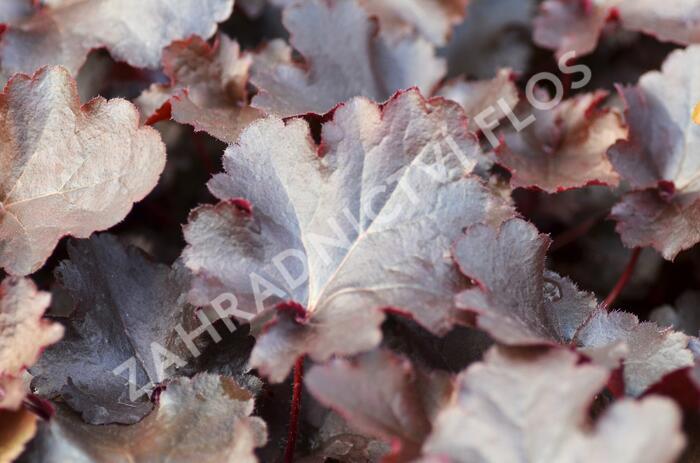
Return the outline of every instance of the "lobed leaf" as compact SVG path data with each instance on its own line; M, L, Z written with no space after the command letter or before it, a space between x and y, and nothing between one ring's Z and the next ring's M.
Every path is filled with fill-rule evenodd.
M156 68L160 65L162 49L173 41L196 35L208 38L216 32L217 24L230 16L233 6L233 0L66 0L39 9L31 16L10 26L4 33L0 45L0 70L5 81L15 72L32 73L37 69L46 65L62 65L74 76L83 64L90 49L107 48L116 60L124 61L135 67Z
M108 228L122 220L130 210L133 203L143 198L156 184L165 164L165 148L157 132L147 127L139 127L136 107L121 99L106 100L100 96L80 107L75 83L66 69L58 67L44 67L31 77L19 74L10 81L0 97L0 130L4 140L0 147L0 266L11 274L24 275L34 272L43 265L62 236L88 237L94 231Z
M459 293L455 298L457 306L477 315L477 325L503 344L516 346L561 344L575 346L599 363L615 369L621 359L627 393L638 395L668 372L693 364L692 353L687 349L688 337L680 333L659 329L654 323L640 323L635 315L619 312L610 312L599 306L593 295L579 291L571 281L545 269L545 256L551 240L547 237L539 234L534 226L520 219L507 220L499 229L485 225L477 225L467 230L466 234L455 244L455 258L463 273L476 281L476 286Z
M258 461L253 450L263 445L267 439L265 423L259 418L250 416L254 408L254 399L250 392L242 388L232 379L223 376L200 374L191 379L179 378L174 381L162 392L156 409L142 421L131 426L110 425L98 426L83 423L77 416L63 407L59 408L57 415L51 422L42 425L36 439L31 444L26 456L29 461L66 461L102 463L124 461L139 463L158 461L167 455L167 460L174 463L197 461L204 463L254 463Z
M610 160L615 168L634 190L626 194L612 210L612 217L618 222L617 229L627 247L652 246L671 261L679 252L696 244L700 238L695 222L700 211L699 194L700 159L697 148L700 137L700 127L692 122L693 103L700 98L700 85L694 75L700 72L700 45L671 53L660 71L652 71L642 76L637 86L619 89L626 105L626 116L629 127L629 138L613 145L609 151Z
M290 45L303 56L305 63L299 63L292 59L292 48L280 40L275 40L254 57L251 73L251 81L258 89L258 94L253 98L252 106L281 117L310 113L324 114L340 103L356 96L363 96L380 102L388 99L395 91L415 86L427 95L444 75L445 67L444 61L436 57L434 48L419 36L395 36L384 33L356 1L322 0L311 0L289 5L284 11L283 22L290 34Z
M192 125L197 131L204 131L221 140L230 143L234 143L242 129L255 120L263 116L261 112L249 106L246 86L252 59L250 54L241 53L238 43L224 35L219 35L213 47L197 36L184 41L174 42L163 51L163 68L170 81L167 85L153 84L149 89L142 93L136 101L149 123L158 119L161 112L170 112L173 119L179 123Z
M225 173L214 176L209 189L223 202L194 210L184 231L188 245L182 257L195 276L191 298L195 304L204 306L224 292L234 293L240 310L252 317L285 302L276 321L267 326L252 354L252 364L275 381L284 380L296 357L306 352L321 362L335 353L351 354L369 349L380 343L381 308L392 308L408 314L432 331L444 334L454 322L452 318L453 301L447 295L465 284L448 257L450 244L464 226L483 221L495 224L514 214L509 203L493 194L479 179L468 175L481 154L459 106L441 99L425 101L416 90L399 94L382 107L359 97L338 108L322 126L320 147L314 143L307 123L297 118L284 122L272 117L252 124L227 151L224 158Z
M452 385L448 375L439 373L430 374L417 370L405 359L385 350L377 350L353 360L334 359L327 365L313 367L306 376L305 383L310 393L324 404L336 410L361 432L380 438L392 444L391 460L408 461L420 455L420 450L431 429L431 424L436 413L448 400L452 392Z
M513 462L564 463L584 460L641 463L672 463L679 455L686 442L681 432L681 414L670 400L658 397L650 397L637 401L626 399L613 403L592 428L588 426L587 412L595 396L605 385L608 375L606 369L590 364L580 364L577 354L564 350L550 350L537 356L495 348L486 354L484 361L471 366L457 377L457 391L451 403L440 412L435 423L435 428L424 447L424 452L438 461L465 462L477 461L507 463Z
M0 285L0 409L17 410L27 392L22 375L26 369L36 363L43 349L59 341L63 335L63 327L56 323L52 323L42 318L50 302L50 294L38 290L31 280L13 277L7 277Z
M149 396L155 386L174 373L168 360L174 356L184 363L191 355L177 334L176 326L189 327L193 312L182 296L186 290L189 280L183 272L149 261L138 249L125 247L109 234L95 236L89 240L68 244L70 260L62 262L56 271L56 276L77 307L66 321L66 336L61 342L48 349L31 371L34 376L32 385L38 393L49 398L61 397L70 407L79 412L89 424L137 423L152 410ZM130 381L134 391L146 387L146 393L130 398ZM131 360L132 364L120 372L114 372Z
M568 0L546 0L541 4L540 13L535 21L534 40L539 46L556 50L558 58L573 50L578 56L590 53L596 48L601 34L608 23L619 23L624 29L642 32L655 36L660 40L686 45L700 42L700 11L695 0L671 0L664 3L663 8L651 0L612 0L590 1Z
M607 150L619 139L626 138L627 132L620 114L613 109L604 109L600 107L607 95L604 90L576 96L563 101L550 110L533 109L531 114L536 119L523 130L506 132L503 136L503 143L498 149L498 162L512 172L511 185L515 187L535 187L551 193L592 184L606 184L616 186L619 178L607 157Z

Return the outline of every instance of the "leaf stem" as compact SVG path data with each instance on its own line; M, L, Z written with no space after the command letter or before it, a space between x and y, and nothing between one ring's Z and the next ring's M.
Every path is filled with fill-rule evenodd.
M294 374L292 398L290 409L289 425L288 429L287 444L285 451L285 455L284 459L285 463L292 463L294 456L296 443L298 432L298 426L301 403L301 398L303 378L304 357L300 356L296 361L294 367Z
M608 308L612 306L626 286L634 272L641 250L641 248L637 247L633 251L626 267L616 284L609 294L602 303L602 307L607 310Z
M562 248L572 243L581 237L585 235L607 215L607 210L605 213L601 213L587 219L570 229L563 232L555 237L550 248L550 252L553 252Z

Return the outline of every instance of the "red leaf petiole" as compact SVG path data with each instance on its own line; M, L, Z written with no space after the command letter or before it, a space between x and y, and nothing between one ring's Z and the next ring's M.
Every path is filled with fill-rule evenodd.
M614 287L602 303L602 308L607 309L612 306L626 286L634 272L641 250L641 248L635 248L625 269Z
M300 356L296 361L294 367L294 374L292 400L290 408L290 412L288 432L287 443L284 459L285 463L292 463L295 451L296 442L298 433L298 425L301 403L301 396L303 384L303 379L304 357Z

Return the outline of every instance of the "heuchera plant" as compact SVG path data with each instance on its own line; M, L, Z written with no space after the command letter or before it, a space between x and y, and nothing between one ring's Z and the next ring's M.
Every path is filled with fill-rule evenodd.
M696 462L700 457L700 272L700 0L355 0L184 0L3 0L0 4L0 404L0 462L213 462L634 463Z

